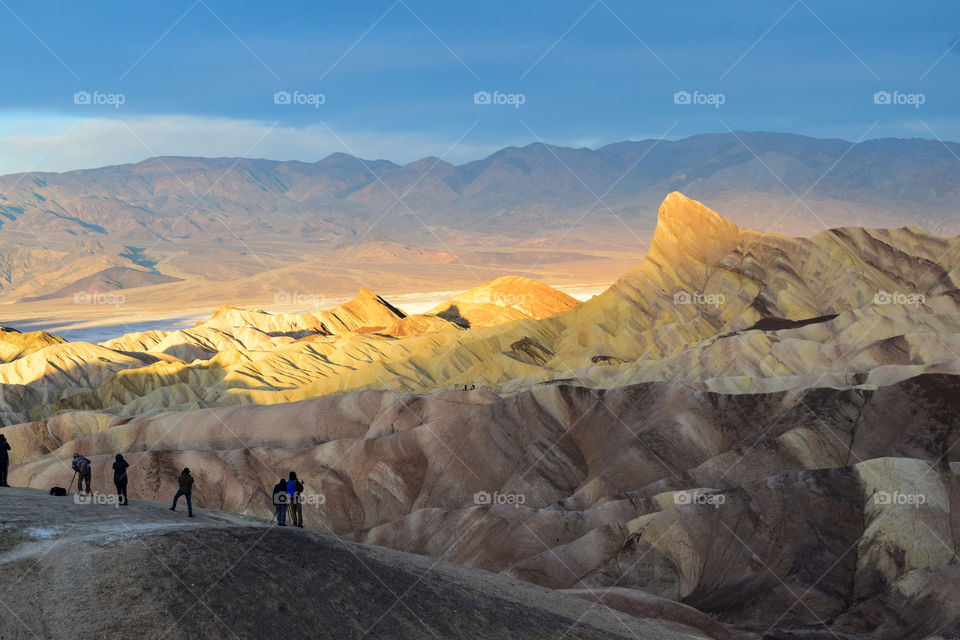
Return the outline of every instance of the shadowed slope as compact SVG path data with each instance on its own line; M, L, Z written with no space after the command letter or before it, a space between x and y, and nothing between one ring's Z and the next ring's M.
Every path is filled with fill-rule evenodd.
M0 546L0 584L7 610L0 620L0 635L7 639L106 637L121 639L162 636L203 638L325 637L416 638L428 637L519 638L567 637L585 639L618 638L683 640L706 637L687 625L658 621L643 621L515 580L396 552L359 545L309 531L270 528L255 520L203 510L192 520L167 511L164 504L135 502L129 507L72 504L69 498L56 498L26 490L0 491L0 509L6 514ZM725 631L703 615L696 622ZM739 638L728 631L718 640ZM115 606L103 606L107 597Z
M198 504L266 517L271 513L270 490L278 474L297 469L312 499L305 508L306 525L358 540L508 574L585 597L584 589L630 588L610 605L628 611L663 600L681 603L754 631L801 628L819 628L828 619L836 632L891 639L918 638L960 614L945 585L960 583L956 554L960 533L958 493L957 377L927 375L872 391L823 389L757 395L708 393L662 382L602 391L555 385L503 399L484 392L446 392L423 397L372 391L262 407L247 406L121 419L80 412L4 430L14 447L12 482L41 488L70 481L69 458L78 450L94 461L94 488L111 486L109 464L118 449L131 461L132 496L157 500L175 492L176 470L188 465L198 476ZM903 611L922 606L923 617L891 613L886 601ZM891 496L923 496L908 503Z

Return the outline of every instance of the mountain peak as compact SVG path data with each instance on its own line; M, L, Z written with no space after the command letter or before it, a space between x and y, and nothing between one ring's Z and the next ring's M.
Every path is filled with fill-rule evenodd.
M658 217L658 229L665 225L670 227L679 225L688 226L694 225L698 226L705 225L707 230L712 230L722 229L726 231L733 230L739 230L738 226L724 218L702 203L689 197L678 191L674 191L667 195L659 208Z
M469 290L449 300L427 312L469 327L491 326L520 318L544 318L574 308L579 304L576 299L539 281L520 276L502 276L496 279Z
M692 199L679 192L672 192L665 199L659 209L657 225L649 253L650 257L662 264L676 264L684 262L692 256L698 262L712 262L730 252L740 233L740 228L700 202Z

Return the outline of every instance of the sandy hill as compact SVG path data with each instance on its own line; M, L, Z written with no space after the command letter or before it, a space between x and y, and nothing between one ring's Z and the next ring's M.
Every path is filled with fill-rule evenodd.
M448 319L469 328L487 327L522 318L540 319L571 309L578 304L577 300L544 284L528 278L513 276L504 276L456 296L427 312Z
M64 343L63 339L43 331L39 331L23 333L15 329L0 327L0 362L7 363L49 346Z
M98 294L177 281L181 279L145 269L138 269L122 266L112 266L87 276L82 277L65 286L44 295L24 299L24 302L52 299L67 296L74 296L82 303L90 303L84 300Z

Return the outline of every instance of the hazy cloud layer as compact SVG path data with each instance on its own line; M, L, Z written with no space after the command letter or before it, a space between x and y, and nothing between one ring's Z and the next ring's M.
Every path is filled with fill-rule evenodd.
M299 127L260 121L186 115L160 115L122 119L92 118L77 121L54 116L43 118L13 117L0 124L0 174L28 171L59 171L135 162L154 156L250 157L314 162L332 153L343 152L369 159L385 158L398 162L407 162L431 155L440 156L453 164L482 157L496 150L495 145L483 146L421 134L383 133L368 131L339 131L322 123Z

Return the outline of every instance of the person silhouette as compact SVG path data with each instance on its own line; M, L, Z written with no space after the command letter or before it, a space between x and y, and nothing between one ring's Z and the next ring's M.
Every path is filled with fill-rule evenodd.
M188 509L188 517L193 517L191 495L194 482L194 478L191 474L189 468L184 468L178 479L178 490L174 497L172 506L170 508L171 511L176 511L176 506L178 501L181 496L185 496Z
M127 487L128 482L127 469L130 465L119 452L115 457L115 461L112 466L114 471L114 482L118 499L120 505L128 506Z
M4 434L0 434L0 487L9 487L7 480L9 464L9 452L11 447Z
M289 498L287 491L287 481L281 477L273 489L273 500L275 507L275 514L278 526L286 526L286 515Z

